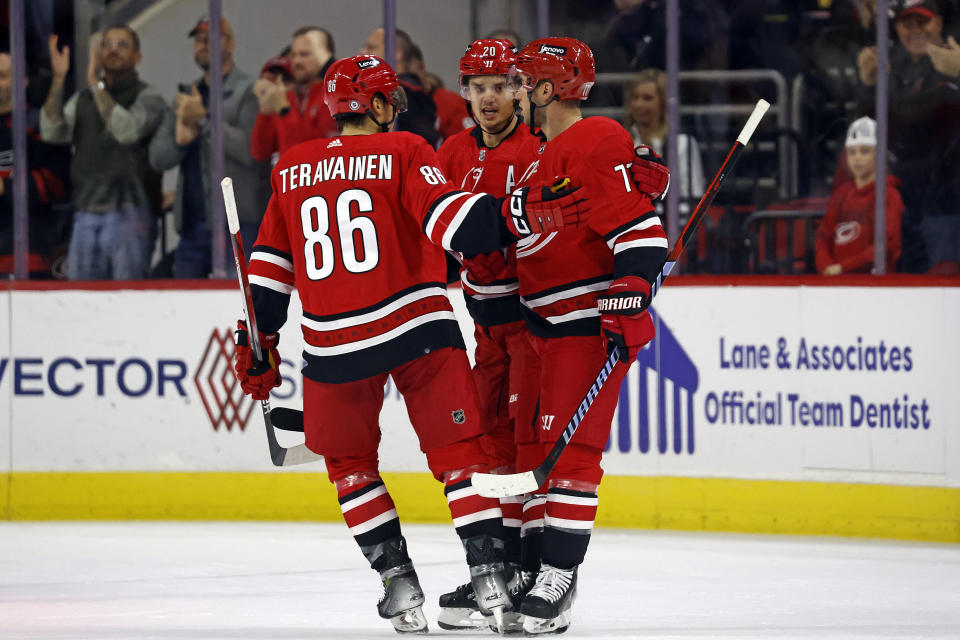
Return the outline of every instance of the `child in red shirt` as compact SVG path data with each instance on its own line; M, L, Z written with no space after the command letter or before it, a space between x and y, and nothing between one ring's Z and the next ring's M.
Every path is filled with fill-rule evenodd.
M824 275L856 272L870 273L874 260L874 239L876 159L876 122L868 116L855 121L849 128L845 145L846 163L854 179L836 187L831 196L826 214L818 229L816 239L816 261L818 271ZM899 179L888 175L886 187L886 238L887 264L894 269L901 252L901 221L904 205L898 189Z

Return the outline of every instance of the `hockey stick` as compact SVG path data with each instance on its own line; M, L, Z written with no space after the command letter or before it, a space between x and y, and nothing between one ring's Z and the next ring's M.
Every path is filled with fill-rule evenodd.
M304 432L303 412L296 409L285 407L273 407L270 412L270 418L271 422L275 428L288 431L299 432Z
M619 349L614 346L592 385L579 404L573 416L543 462L533 470L514 474L498 475L476 472L472 477L472 485L479 494L486 497L500 497L515 496L536 491L544 482L589 410L619 360ZM670 273L724 181L752 136L758 124L769 107L769 103L761 99L757 104L715 176L690 217L683 231L668 255L651 289L651 298L655 296Z
M241 236L234 192L231 178L227 177L221 181L221 185L229 230L231 235L238 279L242 295L243 311L247 324L250 344L257 361L262 361L263 357L259 337ZM308 449L304 443L288 448L283 447L278 443L271 420L270 398L261 402L271 460L275 466L291 466L321 460L322 457Z

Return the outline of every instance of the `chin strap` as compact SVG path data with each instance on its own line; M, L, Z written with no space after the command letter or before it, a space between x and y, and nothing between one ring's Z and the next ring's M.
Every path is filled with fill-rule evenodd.
M389 132L397 118L398 114L397 108L391 104L393 116L388 122L384 123L379 122L374 116L371 111L367 110L366 114L370 119L373 122L378 126L381 132L385 133Z
M483 132L489 135L498 135L504 132L516 122L517 116L515 112L513 116L505 123L503 127L495 131L490 131L482 127L484 126L478 124Z
M530 118L529 119L529 126L531 134L537 135L534 122L534 111L538 108L544 108L553 102L559 100L555 93L551 98L549 102L541 107L536 106L532 98L533 90L527 90L528 102L530 106L529 111Z
M506 130L514 124L515 119L520 113L519 101L515 99L514 102L514 112L513 117L506 122L503 127L495 131L491 131L484 128L474 114L470 101L465 99L467 110L475 124L480 128L482 132L491 135L498 135Z

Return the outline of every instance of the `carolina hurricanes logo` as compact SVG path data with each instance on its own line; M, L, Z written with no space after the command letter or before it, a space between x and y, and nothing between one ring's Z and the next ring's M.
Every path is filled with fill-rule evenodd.
M839 245L848 244L856 240L861 235L861 226L859 222L855 221L849 221L837 225L835 232L835 242Z
M522 258L536 253L549 244L556 235L556 231L546 235L539 234L535 234L527 236L516 243L516 254L517 258Z
M470 191L475 191L484 171L483 167L474 167L466 173L459 188ZM472 186L467 184L472 180Z

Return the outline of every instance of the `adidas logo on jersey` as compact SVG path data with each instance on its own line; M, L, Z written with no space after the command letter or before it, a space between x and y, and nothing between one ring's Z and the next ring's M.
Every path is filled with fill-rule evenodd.
M340 147L342 146L342 141L338 138L336 139L335 139L327 145L327 148Z

